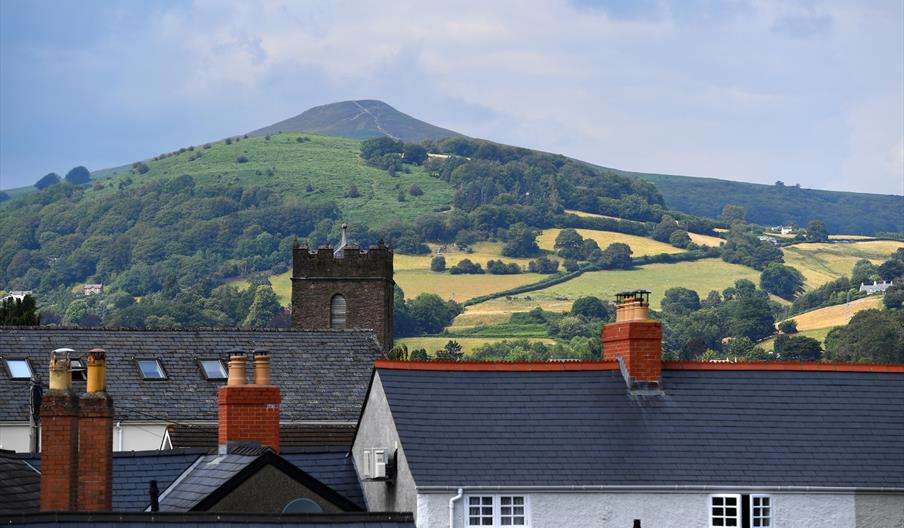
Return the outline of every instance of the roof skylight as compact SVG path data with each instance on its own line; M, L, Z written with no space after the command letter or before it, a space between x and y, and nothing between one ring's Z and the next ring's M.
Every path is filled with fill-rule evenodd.
M227 371L221 360L217 359L201 359L199 362L201 366L205 379L210 380L218 380L227 379Z
M165 380L167 377L159 360L155 359L139 359L137 362L142 375L143 379L148 380Z
M33 374L31 366L27 359L6 359L5 362L11 379L18 380L30 380Z

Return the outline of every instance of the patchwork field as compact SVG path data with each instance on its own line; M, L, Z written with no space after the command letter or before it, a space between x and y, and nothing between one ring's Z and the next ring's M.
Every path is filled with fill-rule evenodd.
M821 343L824 343L826 336L833 328L823 328L821 329L810 330L799 332L793 335L810 337L817 340ZM774 346L775 337L774 336L757 343L757 345L767 351L772 351Z
M873 240L869 241L846 243L809 243L797 244L783 248L785 263L799 270L804 276L807 288L811 289L846 275L849 276L854 265L860 259L869 259L875 264L879 264L885 260L900 247L904 247L904 242L886 241Z
M396 345L406 345L410 351L422 348L426 349L431 354L438 350L442 349L449 340L454 340L460 344L464 353L469 354L476 348L484 344L497 342L505 340L505 338L464 338L446 337L443 336L439 337L422 337L400 338L395 341ZM547 338L531 338L530 341L537 341L552 344L554 340Z
M502 242L478 242L471 246L471 252L460 250L452 244L446 245L428 244L433 253L426 255L404 255L396 253L393 260L395 272L414 270L429 270L431 261L435 256L441 256L445 258L447 268L451 267L464 259L468 259L485 267L488 260L502 260L506 262L516 262L525 269L532 258L513 258L501 256ZM549 254L551 258L558 258Z
M595 240L602 250L612 243L620 242L629 245L632 250L634 257L666 253L680 253L685 250L647 238L617 232L580 229L575 230L585 239L589 238ZM537 241L539 247L544 250L553 251L556 238L561 230L557 228L543 230Z
M445 299L449 299L461 302L475 297L513 288L541 280L545 275L527 273L512 275L494 275L490 274L474 275L451 275L447 273L432 272L428 270L395 271L395 282L404 292L406 298L414 298L421 293L434 293Z
M622 220L621 218L605 215L575 210L570 210L566 209L565 213L573 214L576 216L590 218L604 218L614 220Z
M855 300L847 304L831 306L814 310L796 315L791 318L795 320L799 331L806 331L822 329L830 329L836 326L845 326L857 312L869 309L881 309L883 296L879 295L874 295L864 298Z
M725 240L721 238L713 236L700 234L696 233L689 233L689 236L692 242L699 245L706 245L712 247L717 247L725 243Z
M651 306L658 310L665 291L670 288L680 286L695 290L703 297L711 290L720 291L733 285L735 281L742 278L758 282L759 272L743 266L726 263L718 259L704 259L698 261L667 264L654 264L631 270L612 270L586 273L572 280L541 290L509 298L497 299L468 308L462 318L462 324L474 325L484 317L498 317L499 313L522 311L527 311L538 305L548 310L563 311L570 309L571 303L580 296L592 295L605 299L613 299L616 292L637 289L651 290ZM494 314L481 316L475 314Z

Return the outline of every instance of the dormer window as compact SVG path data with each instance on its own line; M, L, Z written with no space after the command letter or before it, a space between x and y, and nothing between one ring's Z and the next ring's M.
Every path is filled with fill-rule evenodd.
M346 300L344 296L340 294L336 294L331 300L330 315L330 329L345 329L346 325Z
M87 375L86 366L84 360L79 358L75 358L70 360L70 367L72 372L72 376L73 380L87 380Z
M29 362L28 359L6 359L5 362L10 379L15 380L31 380L33 375L33 371Z
M227 371L223 363L220 359L201 359L199 362L203 375L206 380L223 380L227 379Z
M163 380L168 379L160 361L156 359L138 359L137 362L143 380Z

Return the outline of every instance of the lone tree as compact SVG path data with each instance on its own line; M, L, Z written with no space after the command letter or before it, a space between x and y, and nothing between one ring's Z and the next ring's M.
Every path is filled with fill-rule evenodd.
M559 256L566 259L571 259L578 260L584 258L584 239L575 229L567 228L560 231L555 239L554 248Z
M56 184L60 183L61 179L59 175L55 173L49 173L38 180L34 185L37 189L42 190Z
M446 267L446 262L444 256L435 256L431 261L431 271L436 272L440 272L445 271Z
M608 319L609 312L605 304L598 298L594 296L585 296L575 300L570 311L572 315L580 315L592 319Z
M814 220L809 222L806 228L805 240L809 242L824 242L828 241L828 233L823 222L819 220Z
M76 185L82 185L90 183L90 172L85 166L77 166L70 170L65 176L65 180Z

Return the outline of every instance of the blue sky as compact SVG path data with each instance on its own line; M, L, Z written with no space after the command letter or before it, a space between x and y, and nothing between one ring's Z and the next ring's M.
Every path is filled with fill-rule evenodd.
M30 184L49 171L64 173L79 163L95 169L124 164L178 148L252 130L299 113L311 106L348 99L378 98L420 119L473 136L555 152L622 169L769 183L779 180L805 187L904 194L904 1L817 2L767 1L547 1L441 2L278 1L0 0L0 189Z

